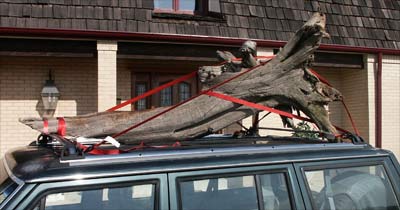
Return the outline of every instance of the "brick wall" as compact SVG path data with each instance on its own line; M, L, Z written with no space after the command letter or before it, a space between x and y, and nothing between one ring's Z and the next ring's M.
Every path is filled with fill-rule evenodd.
M400 158L400 56L392 56L384 55L382 65L382 147L390 150L395 153L398 158Z
M315 68L315 71L323 77L328 80L331 85L335 88L341 91L342 87L342 78L341 71L342 70L333 68L331 69L328 68L322 69ZM342 118L343 108L340 102L334 102L330 103L328 108L329 114L330 119L333 124L338 126L341 127L342 125Z
M368 72L366 68L362 69L326 68L318 69L316 71L330 82L332 86L339 90L344 97L345 102L362 137L367 141L369 140L369 125L368 86ZM331 121L333 124L343 128L352 132L354 132L348 116L343 106L340 102L333 102L328 106Z
M97 111L97 58L66 58L44 57L14 57L4 56L0 58L0 155L2 155L9 149L13 147L25 145L34 140L39 133L18 122L18 118L25 117L40 117L43 112L43 106L41 100L40 93L45 81L48 77L48 72L51 68L57 86L61 94L55 116L68 116L81 115Z
M131 73L133 65L128 61L130 60L122 59L118 59L117 62L117 98L122 100L120 101L123 102L130 99L131 99L132 95L131 94ZM131 111L131 107L129 104L128 106L121 108L120 111Z
M342 84L341 91L344 97L345 102L348 107L350 112L357 127L359 131L361 136L367 141L369 141L369 135L368 128L369 130L368 101L368 71L364 69L360 70L343 70L341 75L342 79ZM354 132L354 130L351 125L351 123L347 114L343 108L342 115L342 126L349 131Z

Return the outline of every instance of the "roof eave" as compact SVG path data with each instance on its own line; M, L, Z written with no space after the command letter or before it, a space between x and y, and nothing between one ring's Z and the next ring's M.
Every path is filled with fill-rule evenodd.
M130 32L103 31L95 30L82 30L60 29L21 28L0 27L0 36L5 37L40 37L45 38L49 37L53 38L74 39L93 39L97 40L102 39L136 41L149 41L172 42L206 44L229 45L241 45L246 38L217 37L213 36L187 35L174 34L152 33ZM345 52L370 53L376 54L377 53L400 55L400 49L381 48L377 48L354 46L343 45L325 44L321 44L319 49L328 51ZM258 46L275 48L282 47L286 44L286 41L269 40L253 39L257 42Z

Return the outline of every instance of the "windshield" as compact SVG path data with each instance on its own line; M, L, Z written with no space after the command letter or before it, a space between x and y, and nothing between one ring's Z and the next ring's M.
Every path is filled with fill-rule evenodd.
M7 172L2 159L0 159L0 204L2 204L11 193L16 189L18 185L13 181L10 179Z

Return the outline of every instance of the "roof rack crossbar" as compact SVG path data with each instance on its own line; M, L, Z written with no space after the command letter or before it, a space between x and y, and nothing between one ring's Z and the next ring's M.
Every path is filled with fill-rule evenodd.
M38 137L37 141L39 146L46 147L53 147L53 149L55 145L49 143L56 141L63 146L62 147L60 154L60 159L64 160L77 159L83 159L84 157L84 152L78 147L76 143L69 140L68 139L58 135L54 134L40 134Z

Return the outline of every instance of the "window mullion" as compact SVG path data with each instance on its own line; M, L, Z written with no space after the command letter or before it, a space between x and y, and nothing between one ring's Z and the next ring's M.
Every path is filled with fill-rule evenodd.
M259 175L255 175L255 183L257 194L258 204L259 210L265 210L264 207L264 201L262 191L262 187Z
M173 10L175 11L179 11L179 0L172 0L173 2Z

